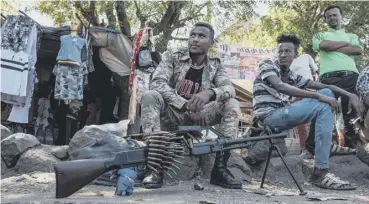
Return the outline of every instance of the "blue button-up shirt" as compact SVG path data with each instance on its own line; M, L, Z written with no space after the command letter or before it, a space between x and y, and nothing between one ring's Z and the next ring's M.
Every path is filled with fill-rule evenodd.
M60 37L61 43L61 47L60 49L56 60L58 61L61 60L68 60L76 62L81 63L81 51L83 47L85 44L85 39L82 38L78 36L66 35Z

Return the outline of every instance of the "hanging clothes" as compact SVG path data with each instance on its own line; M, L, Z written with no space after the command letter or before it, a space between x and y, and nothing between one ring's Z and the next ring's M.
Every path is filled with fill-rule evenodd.
M48 128L50 128L50 121L52 121L53 117L51 110L50 100L47 98L40 98L38 102L38 117L36 118L35 125L35 135L39 140L41 143L46 144L53 144L53 137L47 134L46 133Z
M54 98L60 100L71 100L76 99L81 100L83 99L84 77L88 72L85 67L73 65L61 64L56 64L53 70L53 73L56 77L55 85Z
M99 47L99 56L101 60L112 72L116 73L120 76L129 76L130 72L130 61L132 54L132 41L128 37L123 34L111 29L98 27L92 27L88 29L91 36L91 42L94 46Z
M1 48L4 49L9 49L15 51L13 52L25 51L28 45L29 33L31 32L33 25L34 27L35 22L29 18L25 16L20 15L14 16L16 15L8 15L4 24L3 29L1 44Z
M30 123L29 114L29 110L31 106L32 98L34 89L34 85L38 82L36 70L35 65L37 61L37 47L38 43L37 41L38 37L37 34L38 30L37 29L37 25L34 23L29 33L27 40L28 41L27 46L24 51L27 53L28 57L28 72L23 72L21 79L22 79L22 84L20 89L23 91L25 88L25 94L20 94L18 95L12 94L3 97L9 102L14 101L19 102L24 100L24 104L20 106L16 103L14 103L12 110L9 116L8 121L19 123ZM4 93L2 90L2 93L6 94L8 93ZM23 95L26 98L22 98ZM12 74L12 79L14 76ZM3 79L3 74L2 77Z
M26 96L27 84L29 69L29 55L23 51L15 52L9 49L2 49L1 52L1 93L13 95L18 96Z

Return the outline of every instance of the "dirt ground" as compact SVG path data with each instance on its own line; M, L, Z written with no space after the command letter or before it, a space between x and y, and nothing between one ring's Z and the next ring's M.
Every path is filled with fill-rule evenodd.
M310 186L307 182L303 187L308 193L306 196L299 196L295 187L288 189L281 184L277 185L266 185L266 190L259 190L259 181L253 181L244 185L244 189L240 190L232 190L224 189L209 184L209 180L201 180L200 183L206 188L202 191L198 191L193 188L195 181L186 181L175 184L169 184L160 189L150 190L139 188L135 188L134 195L127 197L118 197L113 194L116 188L92 185L87 186L68 198L59 199L55 199L55 179L53 173L36 173L5 178L1 180L1 203L6 204L21 204L25 203L36 204L81 204L104 203L108 204L135 203L139 204L154 203L186 204L203 203L214 203L218 204L227 203L241 204L270 203L282 204L313 203L332 203L336 204L340 203L344 204L357 203L369 203L369 188L361 187L354 191L336 191L324 190ZM322 199L328 199L325 201L314 201L309 198Z

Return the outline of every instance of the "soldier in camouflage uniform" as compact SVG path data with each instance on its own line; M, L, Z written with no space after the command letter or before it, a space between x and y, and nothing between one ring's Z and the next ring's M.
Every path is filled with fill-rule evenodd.
M148 133L160 130L160 118L166 118L176 125L188 125L192 124L201 125L212 125L219 124L221 132L227 137L236 137L238 128L240 109L238 101L234 99L235 95L235 90L222 65L219 58L213 58L208 56L208 49L213 44L214 32L212 26L206 23L197 23L192 30L190 35L188 48L164 52L161 62L153 74L150 86L150 90L144 93L141 100L141 123L144 133ZM217 185L227 188L232 188L241 189L241 183L235 180L233 176L226 167L230 154L229 150L221 153L217 153L213 169L211 175L211 183ZM142 182L146 188L160 188L162 185L163 175L150 174Z

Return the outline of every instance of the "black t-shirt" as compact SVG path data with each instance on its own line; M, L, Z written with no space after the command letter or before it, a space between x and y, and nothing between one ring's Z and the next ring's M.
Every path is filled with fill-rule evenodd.
M188 100L195 94L198 93L201 87L202 82L202 78L203 68L199 69L190 68L186 75L184 80L183 80L179 90L178 93L179 95Z

